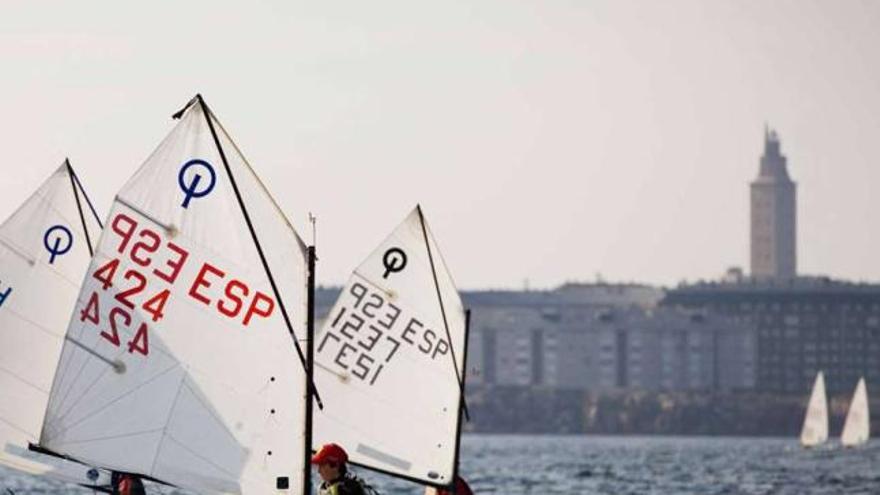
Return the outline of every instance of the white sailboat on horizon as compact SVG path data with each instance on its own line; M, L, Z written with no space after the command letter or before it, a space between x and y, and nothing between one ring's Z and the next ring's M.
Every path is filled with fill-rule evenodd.
M843 430L841 436L841 444L845 447L854 447L867 442L870 437L870 417L868 400L864 376L859 381L854 392L846 418Z
M809 448L818 446L825 442L828 437L828 411L824 377L822 371L819 371L815 379L804 420L803 426L800 436L800 442L803 447Z

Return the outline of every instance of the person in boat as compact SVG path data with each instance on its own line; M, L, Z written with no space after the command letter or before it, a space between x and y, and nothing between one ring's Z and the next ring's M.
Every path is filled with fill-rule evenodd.
M348 456L345 450L339 445L332 443L323 446L311 459L311 464L316 465L322 481L318 491L318 495L366 495L367 491L362 481L351 475L348 471Z
M452 490L448 489L437 489L429 487L425 490L425 495L473 495L473 492L467 483L460 476L456 475L454 485Z
M140 477L134 475L123 473L114 472L111 477L112 491L112 495L146 495L145 487Z

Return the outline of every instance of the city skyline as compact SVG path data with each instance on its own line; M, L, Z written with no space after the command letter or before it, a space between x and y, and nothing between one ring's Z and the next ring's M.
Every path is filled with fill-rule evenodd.
M871 187L879 182L880 101L877 97L880 5L861 2L729 2L679 1L662 5L639 2L592 2L587 5L532 5L527 2L450 3L417 8L401 1L368 7L265 2L242 10L204 3L175 6L173 10L98 2L89 10L65 5L48 10L25 4L9 6L0 26L0 52L11 76L0 82L0 130L7 138L7 161L0 169L0 217L7 217L68 155L104 215L114 195L173 124L169 116L197 91L203 93L302 235L309 240L308 212L318 215L319 283L338 286L417 202L422 204L458 285L465 289L490 288L553 287L570 280L635 281L670 286L682 280L715 279L728 267L749 265L749 186L761 155L764 122L778 130L798 189L798 273L856 280L880 281L880 233L870 225L880 204Z

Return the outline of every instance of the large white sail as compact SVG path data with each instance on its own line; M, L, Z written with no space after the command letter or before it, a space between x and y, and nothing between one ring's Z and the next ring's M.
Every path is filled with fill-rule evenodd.
M841 444L846 447L856 446L866 442L870 436L870 420L869 407L866 386L864 378L860 378L855 390L853 396L846 418L841 437Z
M811 447L819 445L825 442L828 437L828 414L824 378L823 374L820 370L815 380L804 421L800 438L800 443L805 447Z
M434 485L447 485L452 481L456 462L461 392L460 381L464 368L465 316L461 300L421 210L418 206L354 272L315 338L315 381L324 402L324 410L315 414L314 445L333 442L342 445L355 463L391 474Z
M301 493L305 470L305 372L288 327L305 338L307 298L307 267L303 244L218 121L198 97L182 113L179 123L118 193L71 318L40 441L41 447L114 470L138 474L203 493Z
M33 474L41 474L76 483L90 483L89 467L52 458L28 451L28 445L38 441L68 321L77 299L79 285L91 260L92 245L100 234L100 224L87 207L85 195L69 164L65 161L0 227L0 463Z

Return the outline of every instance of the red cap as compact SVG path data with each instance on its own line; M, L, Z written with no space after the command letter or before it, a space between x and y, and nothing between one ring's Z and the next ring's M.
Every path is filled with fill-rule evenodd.
M343 464L348 461L348 455L342 447L334 443L323 445L316 455L312 455L311 462L313 464L323 464L328 463Z

